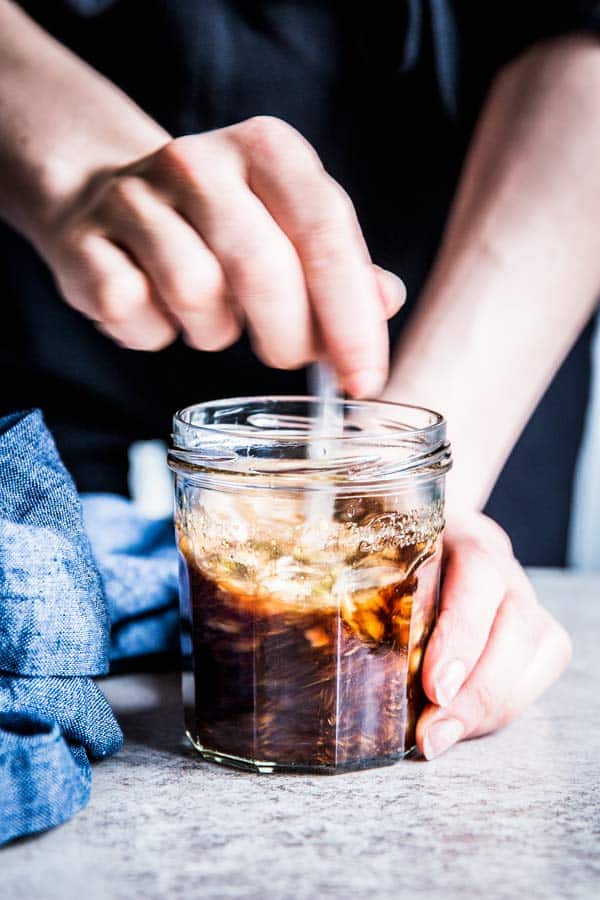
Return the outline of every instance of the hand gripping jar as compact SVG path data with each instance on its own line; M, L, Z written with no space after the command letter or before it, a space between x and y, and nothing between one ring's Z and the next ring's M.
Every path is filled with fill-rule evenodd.
M338 401L341 427L330 435L316 434L313 427L319 403L315 398L258 397L223 400L191 406L176 413L169 463L175 473L176 529L179 553L185 721L188 738L204 758L257 772L292 771L333 773L389 763L414 752L416 721L425 704L420 677L423 654L437 616L444 513L444 480L451 463L444 419L435 412L415 407L370 401Z

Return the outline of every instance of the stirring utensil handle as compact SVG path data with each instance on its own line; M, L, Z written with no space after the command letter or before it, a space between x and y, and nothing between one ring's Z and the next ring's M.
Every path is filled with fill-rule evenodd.
M338 383L334 369L327 362L321 361L312 365L309 374L309 384L313 394L320 398L309 444L309 458L314 459L333 458L336 438L343 430L343 408L338 399ZM335 506L335 491L324 489L320 491L309 491L305 515L307 528L305 538L308 545L317 545L320 541L318 524L332 520Z
M312 393L320 399L313 427L313 437L320 439L311 442L310 457L314 458L332 455L332 438L341 433L343 422L343 414L338 403L339 388L337 378L333 368L327 361L319 361L311 366L309 373L309 383Z

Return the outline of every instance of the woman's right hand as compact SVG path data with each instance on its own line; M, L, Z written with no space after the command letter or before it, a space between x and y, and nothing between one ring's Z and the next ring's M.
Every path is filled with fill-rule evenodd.
M315 151L301 135L281 120L261 116L215 131L175 139L136 162L101 173L61 215L41 249L67 302L97 323L99 329L125 347L155 351L170 343L180 331L191 346L204 350L219 350L233 343L247 326L256 354L269 366L293 369L325 354L336 368L342 387L354 396L378 395L387 376L388 350L386 320L402 306L406 292L400 279L372 264L351 201L341 187L326 173Z

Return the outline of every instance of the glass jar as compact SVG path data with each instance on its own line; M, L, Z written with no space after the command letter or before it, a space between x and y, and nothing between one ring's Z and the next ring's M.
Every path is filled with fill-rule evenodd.
M188 737L204 758L254 771L335 772L389 763L414 752L416 723L425 703L420 677L423 654L437 615L443 526L444 482L451 460L442 416L426 409L371 401L338 401L339 428L329 435L317 434L313 427L318 409L317 398L261 397L224 400L190 406L176 414L169 463L175 473L176 529L179 552L185 722Z

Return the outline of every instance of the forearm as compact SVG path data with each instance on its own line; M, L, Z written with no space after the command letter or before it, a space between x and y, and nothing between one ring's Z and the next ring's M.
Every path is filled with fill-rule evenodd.
M96 173L108 167L125 164L155 150L168 140L169 135L115 86L47 34L10 1L0 0L0 215L39 246L44 240L44 231L52 226L57 215L68 206L70 198L81 193Z
M455 469L449 484L450 507L483 505L507 457L547 385L593 311L600 288L600 47L590 38L579 36L539 46L501 73L486 105L466 166L441 251L418 308L401 339L386 394L387 399L410 400L445 412L454 449Z

